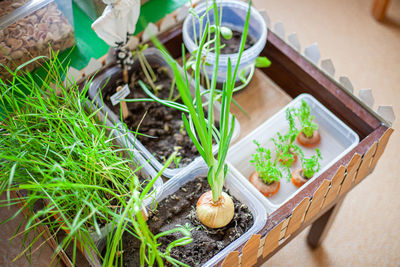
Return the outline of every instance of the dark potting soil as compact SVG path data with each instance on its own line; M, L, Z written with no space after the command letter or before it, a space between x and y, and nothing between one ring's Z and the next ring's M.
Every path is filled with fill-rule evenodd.
M187 134L183 124L181 111L168 107L156 102L126 102L130 113L124 122L128 125L129 129L147 135L152 137L137 135L138 140L161 162L165 162L173 152L175 147L180 147L177 158L181 158L179 166L175 166L175 162L171 163L170 168L184 167L193 161L199 154L196 148L190 138ZM157 96L162 99L168 99L172 82L171 78L168 75L166 68L158 66L152 66L157 78L154 83L159 89ZM149 96L143 91L138 83L139 79L143 81L147 84L147 80L141 69L133 72L130 84L130 93L125 99L142 98L149 98ZM116 87L103 88L102 94L104 103L120 118L120 105L113 106L111 102L110 98L116 91ZM175 86L173 95L173 99L179 94ZM117 85L123 85L123 81L120 81ZM180 99L176 102L182 103Z
M232 34L232 38L228 40L222 37L220 39L221 45L225 45L221 50L221 54L232 54L237 53L239 52L242 35L242 32L232 30L233 36ZM244 50L245 50L253 46L256 42L256 41L253 37L248 34L247 37ZM213 47L213 43L212 45L209 47ZM213 34L211 36L213 39Z
M187 183L177 191L159 203L157 210L152 212L149 216L148 225L152 233L155 234L175 228L178 225L184 225L188 223L194 228L191 232L193 241L187 245L173 248L171 252L171 256L191 266L200 266L210 259L220 251L242 235L252 227L254 219L248 207L233 197L235 209L235 214L233 220L225 227L218 229L213 229L206 227L199 222L196 215L196 203L200 196L210 189L206 177L200 177ZM140 242L130 234L125 233L123 237L123 256L124 266L129 267L140 266L139 257L139 252ZM159 243L161 243L160 250L165 250L170 243L183 235L176 232L175 234L166 236L159 239Z

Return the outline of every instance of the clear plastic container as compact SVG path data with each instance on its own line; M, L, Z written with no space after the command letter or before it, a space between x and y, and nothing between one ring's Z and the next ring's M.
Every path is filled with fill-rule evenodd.
M267 218L267 213L260 201L252 194L252 192L245 187L243 187L239 180L238 174L234 167L228 163L229 169L225 182L225 189L229 190L230 194L248 207L253 215L254 223L250 229L240 237L234 241L213 257L204 264L203 267L214 266L219 261L228 255L229 252L235 249L244 243L254 234L261 230L265 225ZM206 167L204 163L200 162L190 171L187 170L182 172L173 179L167 181L164 185L162 194L158 201L162 201L165 197L174 193L184 184L198 177L202 176L206 177L208 172L208 167Z
M318 146L321 152L323 158L320 162L321 168L310 181L314 180L321 174L351 150L359 143L359 139L358 135L313 97L308 94L301 94L292 101L284 108L269 119L232 147L228 153L227 159L241 174L239 178L242 184L249 186L249 190L263 203L268 212L272 212L278 208L302 189L305 185L299 188L295 187L291 182L286 180L287 172L283 172L284 177L281 180L280 188L276 195L268 198L264 197L248 180L249 176L256 170L250 163L251 155L255 152L256 146L252 140L256 140L264 147L274 149L274 145L270 138L276 138L276 132L286 133L289 128L285 112L287 108L300 106L302 100L304 100L311 106L311 114L315 116L315 122L319 124L319 129L321 137L321 142ZM315 149L301 147L306 158L315 154ZM299 159L290 170L302 167Z
M89 95L91 99L94 99L97 105L102 108L102 111L108 115L107 117L111 124L121 125L120 116L118 116L108 107L102 103L99 93L99 89L103 88L106 84L106 83L111 84L122 77L122 72L118 65L107 69L106 71L95 77L89 87ZM162 169L163 164L154 157L149 150L141 144L139 140L135 139L135 135L129 132L127 135L130 141L141 154L147 159L149 159L150 164L158 171ZM154 48L149 48L143 53L151 65L156 64L167 67L170 76L173 77L173 73L158 50ZM163 172L163 176L167 178L171 178L173 177L183 170L188 168L192 168L197 161L203 161L203 159L199 156L188 165L180 168L168 168ZM239 122L235 118L235 127L232 138L232 142L239 136L240 128ZM215 118L219 118L221 107L220 102L215 102L214 106ZM191 81L190 88L191 86L193 96L195 88L194 81ZM138 68L139 63L137 62L133 65L132 69ZM213 151L215 154L218 150L218 147L214 146ZM120 127L121 133L125 132L124 127ZM204 96L204 100L207 100L207 96Z
M79 7L80 8L85 12L87 16L93 20L96 20L103 12L106 6L103 2L102 0L73 0Z
M7 15L17 9L21 7L28 2L32 0L3 0L1 1L0 2L0 18Z
M73 22L72 5L71 0L30 0L32 1L18 0L11 7L0 11L0 48L0 62L12 70L23 63L37 56L42 55L49 56L49 43L54 51L61 51L74 45L75 41ZM39 65L37 64L29 64L26 68L29 72ZM6 71L0 71L0 77L8 79L9 75Z
M256 42L253 46L244 51L242 55L239 67L239 72L243 69L247 68L252 65L265 46L267 37L267 27L263 18L257 10L252 6L249 24L248 35L252 37ZM222 5L222 18L221 25L242 33L248 9L248 2L230 0L228 1L218 1L217 6L218 4L219 9ZM199 21L190 14L185 19L183 26L183 39L186 47L190 53L191 53L198 48L194 41L194 24L196 31L196 36L199 36ZM226 75L228 63L228 57L232 61L232 66L236 66L238 59L238 54L221 54L219 58L219 65L217 81L221 83L226 80ZM210 66L206 66L206 72L208 77L212 77L213 67L215 60L215 53L208 53L206 57L206 62L210 63ZM203 2L196 7L194 11L200 16L204 14L212 1L207 1L210 3ZM208 12L211 23L213 23L214 17L214 13L212 9ZM205 19L203 27L204 28L206 21ZM235 81L239 81L238 76Z

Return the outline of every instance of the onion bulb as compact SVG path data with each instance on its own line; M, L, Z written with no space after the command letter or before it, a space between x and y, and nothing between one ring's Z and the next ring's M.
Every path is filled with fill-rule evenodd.
M234 214L234 204L231 197L223 191L220 198L217 202L213 202L212 191L208 191L201 196L198 201L196 207L197 216L201 223L211 228L220 228L225 226L230 223L233 218Z

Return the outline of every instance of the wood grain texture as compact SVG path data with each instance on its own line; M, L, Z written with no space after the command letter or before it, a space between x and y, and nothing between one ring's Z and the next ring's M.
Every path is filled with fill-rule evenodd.
M347 192L351 187L353 183L359 167L361 162L361 158L362 158L361 154L357 153L355 153L347 166L346 175L346 176L340 188L339 194L341 195Z
M358 171L354 182L357 184L364 178L366 177L369 172L369 170L372 160L377 148L377 142L374 142L367 152L365 153L363 157Z
M222 264L222 267L238 267L239 265L239 252L237 251L232 251L226 256Z
M270 253L276 248L277 248L279 244L279 240L282 227L282 226L284 223L284 221L283 221L277 225L266 235L263 253L263 257L265 257Z
M299 229L304 219L307 210L310 204L310 198L306 197L296 206L292 213L285 235L285 237L287 237L298 229Z
M258 249L259 251L261 235L257 234L255 234L251 236L251 237L248 241L243 248L243 250L241 258L241 265L246 267L250 267L254 265L257 261Z
M329 188L330 182L329 180L324 180L316 191L311 201L310 207L309 208L306 214L304 222L305 221L306 222L313 218L319 211L321 208L327 192Z
M381 137L379 140L377 149L376 150L375 154L371 163L370 167L369 168L371 172L375 167L377 163L382 155L393 132L395 130L392 128L390 128L386 130L386 131Z
M345 177L346 167L342 165L340 165L337 171L334 175L331 181L330 187L325 197L322 208L326 207L329 204L334 200L335 200L339 193L340 188L343 181Z

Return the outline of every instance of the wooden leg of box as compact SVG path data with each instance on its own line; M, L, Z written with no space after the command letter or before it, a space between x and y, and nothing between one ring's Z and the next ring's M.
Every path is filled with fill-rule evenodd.
M340 201L327 211L319 218L314 222L313 223L307 237L307 240L310 247L315 248L319 246L325 237L329 230L331 225L335 218L338 211L339 210L343 200L342 198Z
M385 18L386 13L390 0L374 0L373 3L372 9L372 13L376 20L381 21Z

